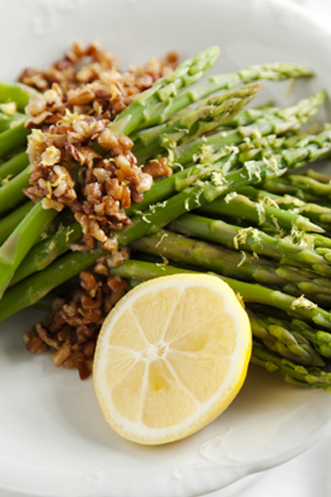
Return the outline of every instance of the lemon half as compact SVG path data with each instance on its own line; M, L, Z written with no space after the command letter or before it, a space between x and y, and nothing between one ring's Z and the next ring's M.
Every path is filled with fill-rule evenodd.
M107 317L102 327L97 343L93 371L93 382L98 401L107 422L117 433L134 442L153 445L166 443L181 439L195 432L213 420L225 410L238 393L245 379L251 351L251 331L248 317L231 288L217 277L201 274L177 274L145 282L133 289L120 300Z

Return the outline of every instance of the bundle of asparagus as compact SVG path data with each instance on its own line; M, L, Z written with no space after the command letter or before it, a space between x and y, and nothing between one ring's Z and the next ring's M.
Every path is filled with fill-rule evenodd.
M331 241L328 237L331 210L330 191L331 178L312 172L298 176L286 172L326 157L331 152L331 133L328 126L318 134L305 134L299 128L318 112L324 100L323 91L286 109L272 108L242 110L259 91L263 78L276 81L313 75L308 68L292 64L273 64L249 67L239 72L212 77L194 86L209 70L217 58L218 49L212 47L177 67L172 74L156 81L151 88L135 96L131 104L98 132L88 134L88 147L75 147L75 142L66 143L66 159L53 185L48 179L35 183L36 167L54 166L59 149L48 143L39 159L31 151L31 143L41 139L40 125L31 135L29 157L23 149L30 130L23 125L27 117L21 113L32 94L43 110L47 109L42 96L24 85L1 83L0 146L0 213L3 217L0 221L0 321L23 309L38 303L47 307L46 295L61 295L64 283L82 272L108 257L122 247L130 246L132 258L115 267L102 266L102 277L124 277L130 285L155 277L189 271L211 271L226 281L247 305L255 342L251 361L271 371L278 371L289 382L331 390L331 375L322 369L331 355L331 315L329 311L331 300ZM142 183L155 163L168 172L140 191L132 189L134 203L122 203L120 211L122 224L115 224L112 214L101 214L112 228L106 232L97 214L101 209L101 199L94 199L99 211L81 211L77 202L92 183L85 180L95 170L100 175L118 156L111 147L105 146L104 136L123 140L124 135L134 142L132 151L143 173ZM66 126L76 125L81 118L61 108L68 99L55 86L52 107L57 97L62 114L49 124L54 140L63 140ZM64 176L70 177L72 196L61 204L53 194ZM103 235L84 220L91 212ZM132 157L132 168L138 167L128 147L126 157ZM277 319L270 317L271 309L277 309ZM200 101L194 111L187 106ZM123 172L122 184L129 179ZM230 90L214 96L219 90ZM38 186L33 192L29 184Z

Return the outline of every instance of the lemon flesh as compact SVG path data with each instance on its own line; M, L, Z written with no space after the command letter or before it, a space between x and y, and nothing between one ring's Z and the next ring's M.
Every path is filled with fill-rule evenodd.
M96 348L93 371L93 382L98 401L106 420L115 431L127 439L143 444L161 444L181 439L195 432L213 420L227 408L239 391L245 379L251 351L251 331L248 317L231 288L220 279L209 275L178 274L148 281L136 287L120 300L107 317L101 329Z

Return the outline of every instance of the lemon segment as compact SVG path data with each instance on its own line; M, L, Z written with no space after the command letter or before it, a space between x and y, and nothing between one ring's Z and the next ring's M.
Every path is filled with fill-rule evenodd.
M145 282L132 290L120 300L107 317L101 329L96 348L93 371L93 382L98 401L106 420L115 431L127 439L140 443L153 445L175 441L190 435L210 422L225 410L238 393L245 379L251 351L251 331L248 317L231 288L219 278L202 274L177 274Z

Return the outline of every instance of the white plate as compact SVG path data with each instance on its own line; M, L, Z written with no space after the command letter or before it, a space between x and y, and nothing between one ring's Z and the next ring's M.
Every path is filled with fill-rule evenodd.
M113 433L103 419L94 395L91 380L80 382L76 371L55 369L48 355L33 357L24 350L21 334L40 317L36 311L28 310L0 325L0 495L20 497L29 495L47 497L192 497L224 487L247 475L273 467L294 457L331 433L331 398L326 392L303 389L285 384L281 379L258 368L252 368L243 389L235 401L221 417L200 432L180 442L161 447L142 447L126 441ZM297 82L289 99L285 98L287 84L267 83L260 101L275 98L279 104L287 105L324 87L331 93L330 35L297 8L285 5L279 1L253 0L53 0L2 0L0 43L3 48L0 70L0 79L13 80L24 66L33 65L40 67L61 56L73 40L81 39L87 42L98 38L120 58L124 68L132 63L143 63L153 55L161 55L170 50L178 50L182 60L213 44L222 46L222 54L214 72L225 72L251 64L285 60L309 64L317 73L316 79ZM330 117L330 105L328 100L323 118Z

